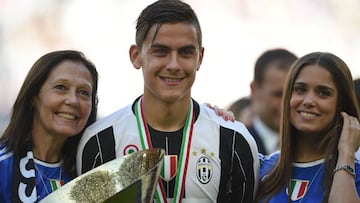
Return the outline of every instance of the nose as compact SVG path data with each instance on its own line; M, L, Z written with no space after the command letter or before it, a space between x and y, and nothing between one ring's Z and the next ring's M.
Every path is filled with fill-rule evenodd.
M310 92L309 94L305 95L303 102L303 105L306 107L310 107L314 105L314 101L313 96Z
M72 91L69 91L67 95L66 96L65 100L65 104L69 105L76 106L80 103L79 102L76 92Z
M179 66L178 57L177 53L173 53L169 56L169 60L167 65L167 69L170 70L174 71L179 70Z

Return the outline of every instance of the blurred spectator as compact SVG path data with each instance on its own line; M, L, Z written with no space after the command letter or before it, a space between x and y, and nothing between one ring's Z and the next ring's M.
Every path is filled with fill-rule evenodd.
M253 119L253 114L251 108L251 101L250 97L246 96L241 98L240 98L235 101L232 103L230 105L226 110L230 111L234 113L235 119L243 123L247 126L250 126Z
M252 112L254 112L254 118L251 124L248 128L250 132L253 136L257 143L260 153L264 154L270 154L278 149L279 141L279 127L281 111L281 103L283 92L283 88L287 74L293 62L297 59L296 55L285 49L271 49L266 51L261 55L260 55L255 64L254 71L254 77L251 83L251 92Z

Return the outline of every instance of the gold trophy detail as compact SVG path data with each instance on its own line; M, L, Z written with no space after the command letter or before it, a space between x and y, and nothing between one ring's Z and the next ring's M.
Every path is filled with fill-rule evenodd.
M95 203L104 202L108 203L117 202L138 202L145 203L153 201L153 197L160 173L165 153L163 149L155 148L153 149L145 150L132 153L120 158L115 159L93 169L78 177L51 193L39 203Z

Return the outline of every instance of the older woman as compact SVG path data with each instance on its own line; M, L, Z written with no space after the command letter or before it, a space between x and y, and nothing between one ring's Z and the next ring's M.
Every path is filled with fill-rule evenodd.
M80 137L85 127L96 121L97 109L97 90L98 74L95 67L81 52L70 50L65 50L48 53L37 60L27 75L18 95L12 110L11 120L0 140L0 202L37 202L56 189L76 176L75 163L75 154Z

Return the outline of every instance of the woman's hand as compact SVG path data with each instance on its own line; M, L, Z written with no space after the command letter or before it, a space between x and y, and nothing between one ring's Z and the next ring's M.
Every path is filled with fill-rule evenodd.
M334 170L334 175L330 193L329 196L329 203L348 202L360 202L359 196L356 189L355 184L356 173L354 178L355 166L355 153L359 146L360 142L360 127L358 118L351 116L344 112L340 112L343 118L343 126L340 137L338 145L338 159L335 167L340 170Z
M233 112L232 111L228 111L224 109L222 109L217 106L212 106L212 105L208 103L204 103L206 106L214 110L217 115L222 117L225 121L228 121L229 120L233 122L235 121L235 117Z
M339 155L344 154L349 154L354 155L355 153L358 149L360 145L360 126L358 118L351 116L344 112L340 112L343 118L343 127L341 133L341 134L338 145Z

